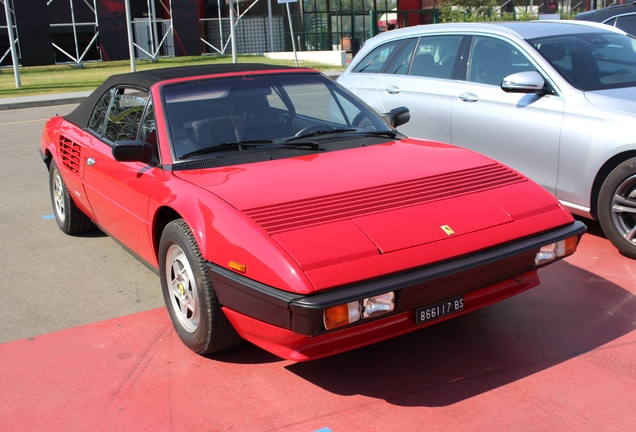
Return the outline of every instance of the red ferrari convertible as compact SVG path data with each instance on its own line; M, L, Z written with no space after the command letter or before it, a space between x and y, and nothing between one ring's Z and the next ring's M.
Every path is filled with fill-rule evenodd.
M281 357L297 361L314 359L367 345L464 314L538 285L537 269L574 253L585 228L546 191L514 170L474 152L441 143L407 138L394 129L410 119L406 107L379 115L327 77L311 69L245 64L150 70L111 77L69 115L50 119L43 131L40 153L49 171L51 199L57 223L63 232L74 235L97 226L121 243L132 254L158 272L167 308L179 337L193 351L204 355L227 348L245 339Z

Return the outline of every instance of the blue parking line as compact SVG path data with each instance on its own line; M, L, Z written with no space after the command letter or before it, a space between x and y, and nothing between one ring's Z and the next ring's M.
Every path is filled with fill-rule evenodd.
M42 219L46 220L49 219L53 219L55 218L54 214L48 214L50 215L46 215L42 216Z

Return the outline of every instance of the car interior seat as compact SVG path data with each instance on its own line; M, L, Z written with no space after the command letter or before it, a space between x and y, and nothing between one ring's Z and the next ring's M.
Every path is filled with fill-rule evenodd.
M412 63L410 75L414 76L431 77L437 76L434 72L435 64L433 55L429 54L417 54Z
M497 85L501 84L501 79L498 77L502 77L497 56L496 50L489 41L479 41L476 45L471 56L470 65L469 80L473 82Z
M266 109L247 110L244 115L245 123L245 130L242 135L242 140L276 139L285 136L290 135L291 131L286 127L280 114L274 108L264 108Z
M199 144L201 148L209 146L218 145L227 142L235 142L240 140L242 132L239 123L242 117L234 119L235 115L219 117L194 121L191 126L194 138Z

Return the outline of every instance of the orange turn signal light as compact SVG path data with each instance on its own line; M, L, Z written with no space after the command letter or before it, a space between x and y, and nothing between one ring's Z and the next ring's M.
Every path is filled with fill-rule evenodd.
M360 318L360 305L359 301L357 301L330 307L324 310L323 315L323 323L326 329L329 330L343 326L359 320Z
M575 235L564 240L565 246L564 255L562 256L568 256L573 254L577 250L579 239L578 235Z
M238 272L242 273L246 273L247 267L246 265L242 264L232 260L233 261L229 261L228 266L232 269Z

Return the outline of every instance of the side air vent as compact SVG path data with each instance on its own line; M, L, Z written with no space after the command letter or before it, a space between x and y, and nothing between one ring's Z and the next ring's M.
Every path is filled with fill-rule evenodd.
M59 142L59 149L60 159L63 165L69 170L79 175L81 170L81 155L82 147L79 145L63 136L61 136Z
M273 205L243 210L245 214L270 234L362 216L448 198L470 193L474 193L526 180L505 166L494 164L471 169L362 189Z

